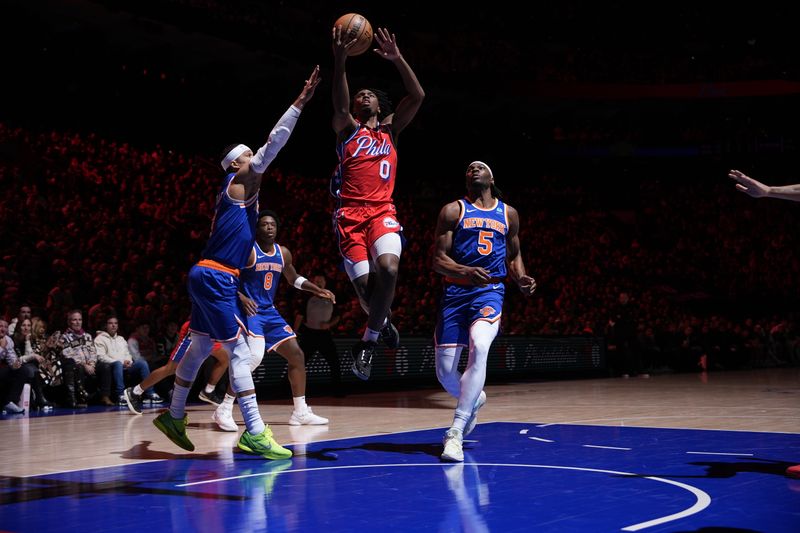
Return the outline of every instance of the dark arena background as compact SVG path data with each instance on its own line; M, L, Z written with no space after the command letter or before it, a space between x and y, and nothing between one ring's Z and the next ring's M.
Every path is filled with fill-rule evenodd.
M3 81L0 85L0 321L16 330L0 338L0 428L6 452L0 462L0 531L505 531L800 532L800 443L800 202L743 195L727 175L732 168L771 186L800 184L800 66L795 9L786 3L764 2L741 6L701 2L563 2L472 6L458 2L361 2L217 0L3 1L0 8ZM87 406L75 406L62 379L29 354L45 349L59 365L69 311L80 311L83 330L94 338L116 316L120 333L152 371L165 364L190 309L186 278L207 241L221 179L220 152L232 142L261 147L276 121L299 93L315 64L323 79L263 181L258 203L280 214L277 241L290 249L300 275L323 275L336 298L332 331L340 368L316 353L305 353L308 403L329 425L288 425L292 402L285 360L271 351L253 373L263 418L295 457L275 462L236 452L237 434L217 430L210 405L198 397L214 367L209 359L189 396L189 434L197 450L183 453L150 423L166 403L149 402L137 417L94 376L86 377ZM336 204L327 187L337 161L331 93L333 20L352 11L396 34L398 47L426 92L421 109L399 138L395 201L405 240L391 315L402 338L399 349L378 348L370 381L354 377L350 349L363 332L366 319L343 268L330 217ZM508 280L500 333L489 352L485 405L476 430L464 442L464 463L441 463L442 438L457 404L437 382L433 338L443 279L431 269L436 221L442 205L464 196L466 167L474 160L487 161L506 202L519 211L522 257L538 288L527 298ZM346 60L350 94L363 87L383 88L395 104L406 94L396 67L371 51ZM309 295L282 282L274 306L295 330L302 323ZM29 317L39 338L39 348L17 330ZM172 376L154 388L162 400L170 399ZM17 369L4 338L27 363ZM213 394L225 394L226 373Z

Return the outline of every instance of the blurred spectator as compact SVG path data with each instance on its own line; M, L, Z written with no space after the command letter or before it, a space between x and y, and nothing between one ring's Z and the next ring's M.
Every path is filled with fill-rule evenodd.
M134 360L129 351L125 338L118 334L119 320L114 316L107 318L105 330L97 332L94 342L97 353L98 365L101 372L100 381L101 403L105 405L126 404L123 394L125 387L125 375L132 375L138 382L149 376L150 371L146 361L141 358ZM112 385L114 387L113 396L110 397Z
M33 395L31 402L31 407L39 409L52 409L52 404L46 397L44 393L44 383L40 373L40 366L44 364L45 359L36 349L40 346L34 341L33 330L33 322L29 319L24 319L19 322L13 338L15 347L21 366L20 371L24 377L24 381L31 384ZM36 318L38 325L42 322Z
M25 381L23 374L20 370L21 364L16 355L12 338L7 335L8 331L8 322L4 320L0 319L0 404L4 413L9 414L20 414L24 413L24 408L20 407L17 403L21 395Z
M142 359L153 369L163 365L164 362L157 356L156 343L149 335L150 329L150 325L145 322L140 322L137 326L135 331L128 340L128 349L134 360Z
M8 335L14 335L17 324L21 322L26 319L30 320L32 318L32 314L31 307L25 303L24 305L20 306L18 316L11 320L8 326Z
M97 356L92 336L83 330L82 325L83 320L81 310L72 310L67 314L68 322L68 327L62 334L59 340L59 346L61 350L63 370L63 380L66 387L66 406L71 408L78 407L86 407L88 399L87 386L88 381L95 381Z

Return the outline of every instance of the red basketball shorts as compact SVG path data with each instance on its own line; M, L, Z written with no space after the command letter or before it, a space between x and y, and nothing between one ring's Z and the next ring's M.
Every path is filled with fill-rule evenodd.
M383 204L375 206L355 206L339 208L335 214L335 227L339 243L340 252L346 258L354 263L369 260L369 250L373 243L385 234L400 232L402 228L396 217L396 207L392 204Z

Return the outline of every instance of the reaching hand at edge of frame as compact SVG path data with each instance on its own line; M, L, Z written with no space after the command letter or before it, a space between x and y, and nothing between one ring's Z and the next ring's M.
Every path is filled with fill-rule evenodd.
M316 88L322 79L319 75L320 66L316 65L307 80L305 80L304 86L297 100L301 107L310 100L313 96Z
M358 39L354 36L348 39L346 34L343 34L341 24L332 28L332 36L333 52L335 57L339 57L346 60L349 51L356 43Z
M770 187L752 178L737 170L730 170L728 176L736 182L736 188L754 198L764 197L768 195L770 190Z
M535 280L533 277L526 275L520 277L518 281L518 285L522 293L526 295L532 295L536 289L537 285Z
M399 49L396 42L396 36L385 28L378 28L378 30L375 34L375 39L380 47L373 49L373 51L383 58L391 61L401 57Z

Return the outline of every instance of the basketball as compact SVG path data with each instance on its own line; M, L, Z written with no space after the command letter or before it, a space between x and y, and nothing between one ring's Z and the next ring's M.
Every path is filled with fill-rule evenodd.
M348 13L338 18L334 24L334 27L341 26L342 30L342 37L345 43L352 39L356 39L356 43L348 51L348 56L354 56L362 54L370 47L373 39L373 32L372 27L368 20L362 15L355 13Z

